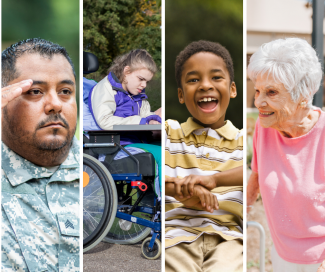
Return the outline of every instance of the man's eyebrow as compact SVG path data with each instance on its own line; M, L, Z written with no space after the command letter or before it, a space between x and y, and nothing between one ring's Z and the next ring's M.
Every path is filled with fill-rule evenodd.
M58 84L66 84L74 86L75 84L72 80L66 79L67 80L63 80Z
M33 80L32 86L35 85L46 85L47 83L48 82L37 80Z
M62 80L62 81L58 83L60 84L66 84L74 86L76 84L71 80L67 79L66 80ZM32 86L35 85L47 85L47 82L45 81L37 80L33 80L33 82Z

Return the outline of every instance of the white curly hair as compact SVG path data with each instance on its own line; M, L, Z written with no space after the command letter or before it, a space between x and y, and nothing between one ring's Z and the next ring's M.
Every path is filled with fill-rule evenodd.
M252 56L249 63L247 72L250 79L255 83L257 77L266 73L274 79L278 83L282 83L290 94L293 101L297 102L302 98L307 100L308 107L312 107L312 100L314 95L318 90L322 79L323 73L321 68L321 64L316 54L316 51L305 40L298 38L287 38L285 39L278 39L262 45Z

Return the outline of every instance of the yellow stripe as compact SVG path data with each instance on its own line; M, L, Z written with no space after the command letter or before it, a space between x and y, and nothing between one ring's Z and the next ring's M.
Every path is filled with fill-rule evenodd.
M230 141L223 138L219 139L217 139L209 135L208 136L191 134L187 137L184 137L183 133L181 129L174 130L174 129L169 128L168 136L167 137L170 141L172 143L184 143L188 146L193 145L196 147L205 146L213 148L220 151L221 150L227 150L231 151L232 150L236 150L240 147L242 151L243 145L243 136L241 136L236 140L234 140Z
M166 165L172 168L180 167L185 169L198 168L199 168L204 171L220 171L220 172L224 171L244 165L242 160L238 161L229 160L225 162L224 163L215 161L211 161L207 159L197 159L195 155L171 155L170 153L166 152L165 153L165 159Z

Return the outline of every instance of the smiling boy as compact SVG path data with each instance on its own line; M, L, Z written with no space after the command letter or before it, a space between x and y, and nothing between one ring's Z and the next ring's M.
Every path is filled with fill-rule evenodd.
M230 98L235 98L237 94L232 60L228 51L221 44L205 41L198 41L190 44L177 56L175 67L179 102L185 104L192 116L185 123L181 124L173 120L166 120L166 148L165 152L166 170L166 241L166 271L242 271L243 267L242 252L242 226L243 133L232 125L231 121L224 121Z

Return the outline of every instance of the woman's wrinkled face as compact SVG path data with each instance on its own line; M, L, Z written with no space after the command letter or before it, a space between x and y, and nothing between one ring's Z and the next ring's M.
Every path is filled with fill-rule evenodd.
M298 109L299 111L299 104L293 101L289 92L285 88L283 84L276 83L274 79L266 74L258 76L255 83L255 105L259 111L259 117L261 126L265 128L271 127L278 130L282 130L291 125L295 125L295 116Z

